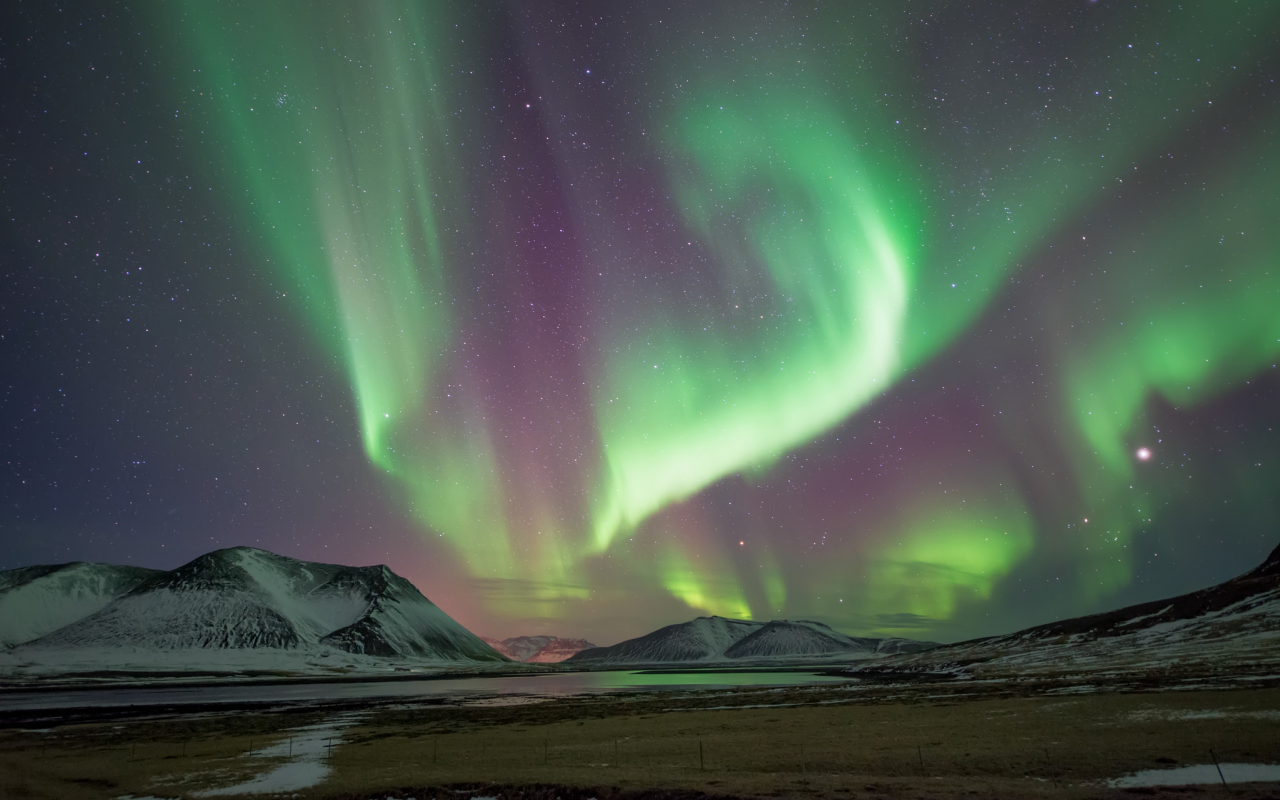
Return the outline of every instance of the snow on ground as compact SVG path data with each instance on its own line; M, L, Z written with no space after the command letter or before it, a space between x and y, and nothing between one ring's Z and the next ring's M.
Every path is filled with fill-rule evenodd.
M1280 721L1280 710L1245 711L1230 709L1203 711L1156 709L1148 709L1132 713L1129 718L1134 721L1144 721L1161 720L1176 721L1206 719L1259 719Z

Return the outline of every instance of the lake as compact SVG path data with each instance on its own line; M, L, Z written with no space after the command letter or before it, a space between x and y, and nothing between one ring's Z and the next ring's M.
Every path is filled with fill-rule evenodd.
M691 670L687 671L612 671L528 674L487 677L430 678L387 681L360 681L184 686L122 686L86 689L58 689L46 691L13 691L0 694L0 711L113 707L264 703L286 704L336 700L445 698L466 701L519 702L521 698L537 698L630 691L712 689L745 686L788 686L841 683L849 679L808 670L795 670L768 672Z

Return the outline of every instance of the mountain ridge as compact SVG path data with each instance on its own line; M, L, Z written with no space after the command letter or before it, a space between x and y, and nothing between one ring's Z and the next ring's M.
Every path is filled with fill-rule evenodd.
M936 647L937 643L898 639L878 639L847 636L819 622L778 620L766 622L709 616L667 626L650 633L611 646L582 651L566 660L573 665L671 663L739 661L753 659L853 656L859 658L872 658L892 652L916 651Z
M480 637L488 644L500 653L513 660L528 663L558 663L585 649L591 649L598 647L584 639L569 639L548 635L510 637L501 641L488 637Z
M962 644L1013 637L1034 637L1045 638L1067 635L1092 634L1096 638L1129 634L1160 625L1191 619L1225 609L1238 603L1259 598L1268 591L1280 589L1280 545L1276 546L1262 564L1236 577L1210 587L1169 598L1141 603L1116 609L1035 626L1014 633L957 643Z
M0 572L0 650L36 639L100 610L114 600L163 572L144 568L77 561L62 564L25 567Z
M301 561L247 546L214 550L170 571L154 571L98 609L52 631L13 646L22 653L59 649L128 648L174 651L269 650L290 651L331 649L376 657L412 657L438 660L497 661L507 660L439 609L409 582L384 566L356 567ZM0 573L9 583L27 577Z
M1022 630L944 645L925 653L904 655L878 664L873 668L851 667L849 671L911 672L928 671L989 676L1012 674L1028 675L1085 669L1105 669L1122 673L1177 671L1215 674L1246 669L1267 672L1280 662L1280 544L1259 566L1224 582L1189 593L1034 626Z

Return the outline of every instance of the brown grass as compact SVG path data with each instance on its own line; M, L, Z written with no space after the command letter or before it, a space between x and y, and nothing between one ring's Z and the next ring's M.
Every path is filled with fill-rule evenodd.
M923 686L900 695L897 689L861 694L830 687L578 698L515 707L373 706L333 750L329 779L300 797L430 796L423 787L483 787L479 794L525 795L526 800L585 797L688 797L695 793L751 797L1102 797L1134 794L1105 788L1101 780L1144 769L1208 762L1210 748L1224 761L1280 763L1280 689L1033 697L1000 696ZM287 730L322 720L325 712L281 711L90 722L44 729L0 731L0 796L11 798L186 797L198 789L235 784L271 767L267 760L247 753L288 736ZM1209 786L1185 790L1199 797L1263 797L1280 795L1280 786Z

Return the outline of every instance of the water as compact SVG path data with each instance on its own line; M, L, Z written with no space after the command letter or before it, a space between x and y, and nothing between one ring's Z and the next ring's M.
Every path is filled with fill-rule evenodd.
M850 679L810 671L740 672L689 671L685 672L604 671L374 682L347 682L256 685L116 687L99 689L35 691L0 694L0 711L41 710L134 706L265 703L282 704L332 700L443 697L461 701L504 703L518 702L522 698L540 698L627 691L726 688L740 686L787 686L846 682Z
M1201 784L1239 783L1259 781L1280 781L1280 764L1221 763L1221 775L1214 764L1205 764L1165 769L1147 770L1108 781L1109 785L1116 788L1170 786Z
M192 797L212 797L225 795L294 792L317 785L326 779L330 771L327 757L331 751L331 747L342 743L341 731L359 721L359 715L340 715L323 723L287 731L288 737L271 746L256 752L253 757L260 759L287 759L282 763L257 775L248 781L235 785L193 792Z

